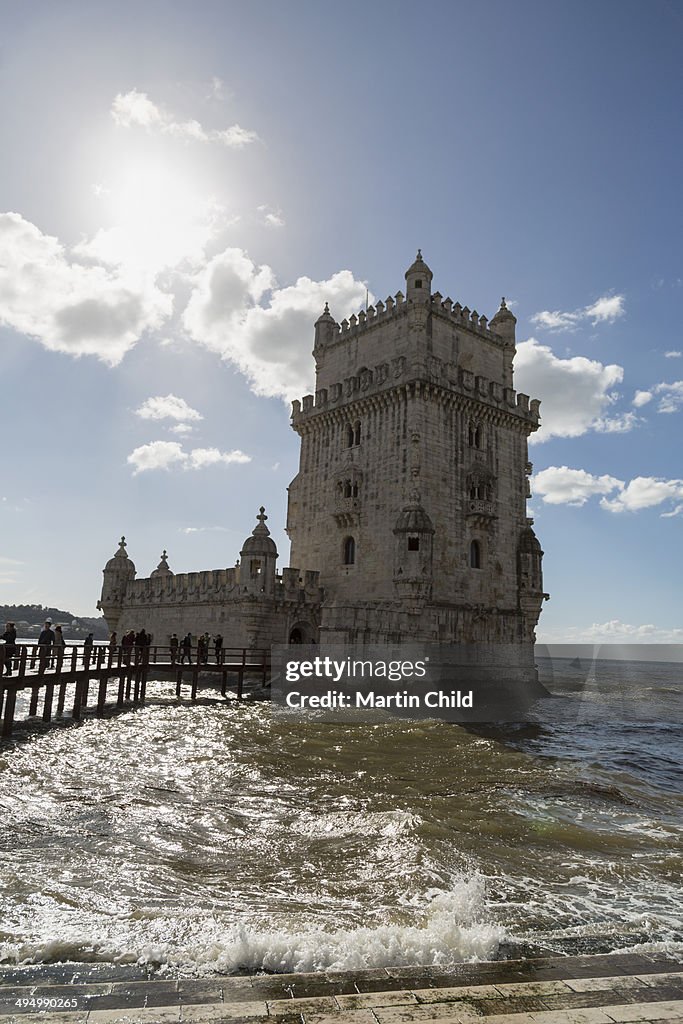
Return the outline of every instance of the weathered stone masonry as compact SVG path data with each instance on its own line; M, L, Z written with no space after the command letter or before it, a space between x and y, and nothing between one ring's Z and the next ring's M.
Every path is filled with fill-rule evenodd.
M516 320L503 301L492 321L431 290L432 272L419 254L406 273L406 290L337 324L327 306L315 325L316 393L293 403L292 424L301 441L299 471L289 488L287 527L294 567L276 574L277 551L265 525L263 510L235 568L174 576L164 557L149 579L138 579L123 545L105 569L101 604L111 628L121 631L145 623L162 643L171 631L221 631L229 644L262 646L293 639L344 642L418 641L512 643L531 653L543 597L542 552L526 513L530 471L526 439L539 426L539 403L512 389Z

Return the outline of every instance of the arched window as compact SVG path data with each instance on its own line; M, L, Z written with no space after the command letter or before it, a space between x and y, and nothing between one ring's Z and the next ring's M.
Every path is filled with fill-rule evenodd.
M481 448L481 444L482 436L481 427L477 426L474 432L474 447L478 449Z
M352 494L352 485L350 480L346 480L344 486L344 497L349 498Z
M349 423L346 429L346 447L351 448L354 444L354 427Z
M354 445L360 445L361 441L361 425L360 421L356 421L354 425Z
M475 428L474 424L470 421L468 425L468 443L469 447L474 447L475 443Z
M481 569L481 547L479 541L475 539L471 541L470 548L470 568Z
M346 565L351 565L355 564L355 540L351 535L345 538L343 545L343 563Z

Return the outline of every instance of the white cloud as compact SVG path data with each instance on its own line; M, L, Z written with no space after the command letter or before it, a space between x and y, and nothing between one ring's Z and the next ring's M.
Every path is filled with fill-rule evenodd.
M530 320L540 327L552 331L571 331L576 329L583 320L591 319L593 326L601 322L612 323L624 314L624 295L604 295L597 299L594 303L571 312L563 311L551 311L545 310L533 315Z
M213 75L210 81L209 91L206 97L208 99L217 99L222 100L226 98L226 86L224 81L218 76Z
M661 513L661 518L671 518L676 517L683 514L683 504L680 504L670 511L669 512Z
M594 423L593 428L596 432L605 433L626 433L633 429L641 420L635 413L631 411L611 417L600 417Z
M218 464L247 463L251 461L251 457L240 451L222 452L215 448L197 448L186 452L178 441L155 441L138 447L128 456L127 461L133 468L134 475L150 470L167 469L174 467L186 469L199 469Z
M554 505L564 504L581 507L594 495L603 495L600 501L601 508L614 513L629 511L634 512L660 505L668 501L680 501L683 497L683 480L668 480L650 477L635 477L628 484L610 475L595 476L582 469L572 469L566 466L557 467L553 466L540 471L531 480L533 492L541 495L544 503ZM670 518L680 513L677 507L673 511L662 513L663 517ZM615 491L619 492L612 497L605 497Z
M135 475L148 470L167 469L179 464L184 465L187 460L187 455L179 442L163 441L156 441L138 447L128 456L127 461L132 466Z
M630 644L637 643L663 644L683 642L683 628L664 629L653 624L634 625L622 622L618 618L601 623L594 623L587 627L568 627L563 629L539 630L539 640L543 643L578 643L611 644L622 642ZM602 657L608 656L608 652L602 651Z
M253 391L259 395L295 398L310 390L312 383L311 349L312 345L312 325L320 314L327 300L338 321L360 307L365 303L366 286L346 270L337 273L327 280L317 282L303 276L292 286L277 289L272 271L266 266L259 268L240 249L228 249L212 259L195 278L194 288L183 317L183 325L190 336L237 366L249 381ZM270 296L265 304L260 301L267 292Z
M619 513L625 511L637 511L659 505L669 500L683 498L683 480L667 480L650 477L636 477L612 499L602 498L600 503L602 507L612 512Z
M604 413L613 400L610 389L623 380L623 368L615 364L604 365L598 361L580 356L563 359L555 355L550 348L532 338L518 344L515 365L515 379L518 389L542 401L542 427L531 438L532 444L554 437L577 437L592 429L605 429ZM633 424L622 420L622 429L630 429Z
M234 450L230 452L222 452L215 448L196 448L189 452L189 467L198 469L203 468L221 463L228 464L236 463L241 464L247 463L251 461L251 457L239 450Z
M117 94L112 104L111 113L114 120L119 125L126 128L136 125L148 128L164 125L164 119L158 106L151 101L146 94L134 89L124 94Z
M171 313L173 300L141 275L126 274L123 270L91 265L86 266L73 260L56 238L44 234L34 225L15 213L0 214L0 322L20 332L38 339L45 348L74 355L94 355L110 365L116 365L146 330L158 328Z
M185 400L174 395L170 394L166 396L156 396L148 398L135 412L140 418L156 420L171 419L184 423L201 420L202 416L199 412L191 407Z
M637 390L631 403L637 408L643 407L652 400L653 396L651 391L643 390Z
M662 383L656 386L652 391L661 396L658 406L658 412L668 414L677 412L683 405L683 381L677 381L670 384Z
M532 479L532 491L541 495L545 504L564 504L579 507L584 505L591 496L600 494L604 495L624 486L622 481L609 475L595 476L582 469L572 469L566 466L549 467L535 474Z
M592 319L593 325L603 322L612 323L624 314L624 296L618 295L601 297L594 303L584 308L582 315Z
M683 356L683 352L675 350L665 352L665 358L680 358Z
M268 227L277 228L284 227L286 223L280 210L276 210L266 205L257 206L257 211L262 214L263 224Z
M179 532L188 535L205 532L230 532L227 527L221 526L202 526L198 527L192 526L181 528L180 527Z
M239 124L235 124L226 129L219 130L205 129L198 120L179 121L161 107L150 100L146 93L133 89L126 93L117 94L112 104L111 113L115 123L124 128L136 126L192 141L206 142L216 142L232 148L240 149L258 140L258 133L242 128Z
M186 435L192 433L194 428L190 424L186 423L178 423L168 428L171 433L178 435Z
M531 316L530 320L538 326L550 330L570 330L574 329L578 320L577 314L557 311L549 311L545 310Z

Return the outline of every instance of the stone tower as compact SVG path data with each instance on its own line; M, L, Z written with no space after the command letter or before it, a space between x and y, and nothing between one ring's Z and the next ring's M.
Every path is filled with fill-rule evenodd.
M404 640L522 644L531 652L543 597L541 550L526 513L529 472L527 438L539 425L539 402L512 390L516 319L504 303L491 321L432 290L432 273L420 252L405 274L406 290L337 324L327 306L315 325L316 391L293 404L292 425L301 438L300 469L289 489L288 522L292 563L319 570L323 595L320 642L392 642Z

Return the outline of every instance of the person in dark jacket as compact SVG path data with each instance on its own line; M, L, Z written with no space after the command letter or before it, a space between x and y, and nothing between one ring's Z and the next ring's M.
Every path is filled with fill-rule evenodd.
M170 656L171 664L175 664L178 658L179 640L176 633L173 633L170 638L169 642L170 652Z
M85 669L89 668L92 657L92 650L94 642L93 633L91 632L85 637L83 648L83 664Z
M143 627L134 637L135 653L135 664L137 665L141 662L143 655L143 649L148 645L148 641L146 632Z
M187 657L188 664L192 664L191 660L192 634L188 632L181 642L181 649L180 664L183 664L186 657Z
M222 658L223 638L221 634L217 634L214 639L214 646L215 650L216 664L221 664Z
M45 621L44 627L40 634L38 639L39 653L39 674L43 674L47 668L55 640L55 635L52 629L52 624L50 619Z
M1 638L5 644L4 651L5 663L5 675L12 675L12 660L16 654L16 640L17 636L15 624L7 621L5 631Z

